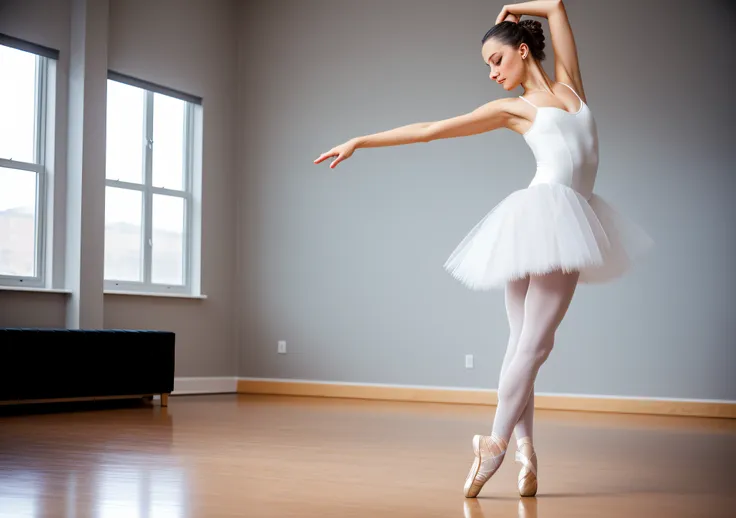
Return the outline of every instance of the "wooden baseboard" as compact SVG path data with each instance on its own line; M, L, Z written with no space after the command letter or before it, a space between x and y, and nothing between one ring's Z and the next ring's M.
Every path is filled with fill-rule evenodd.
M673 399L641 398L607 397L563 395L535 395L535 407L543 409L633 414L642 414L668 416L681 416L736 419L736 402L722 401L679 400Z
M469 389L456 389L348 384L284 380L252 379L238 379L237 393L363 399L439 403L448 403L495 406L497 402L497 390ZM679 416L726 418L736 418L736 402L614 397L535 394L535 405L536 409Z

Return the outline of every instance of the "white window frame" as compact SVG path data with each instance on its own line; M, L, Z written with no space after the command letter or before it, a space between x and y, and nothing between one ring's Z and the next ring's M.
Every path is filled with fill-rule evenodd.
M47 288L51 285L52 227L52 217L51 204L53 193L52 177L49 170L54 164L52 147L55 116L53 112L55 91L56 64L59 57L59 51L15 38L4 34L0 34L0 45L36 55L35 105L34 138L34 162L26 162L13 159L0 157L0 167L37 175L35 209L35 276L19 276L0 274L0 286L16 288Z
M135 183L106 178L105 183L106 187L113 187L142 193L141 221L142 225L142 264L143 280L138 282L124 280L104 279L104 288L106 292L168 293L199 296L199 240L200 219L199 200L200 170L198 156L201 152L201 131L197 131L197 125L201 123L201 99L197 97L114 72L108 71L108 81L114 81L143 89L145 93L144 110L144 145L143 183ZM153 121L154 93L170 96L186 102L184 127L185 152L183 162L183 187L181 191L153 186ZM152 282L152 210L154 193L184 199L184 224L182 268L183 285L172 285Z

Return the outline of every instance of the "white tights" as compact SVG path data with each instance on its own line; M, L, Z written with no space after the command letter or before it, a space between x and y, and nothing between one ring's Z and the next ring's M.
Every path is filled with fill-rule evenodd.
M505 297L510 331L508 343L500 375L498 394L498 404L494 420L492 434L507 444L514 432L518 440L527 437L531 440L533 436L534 384L538 371L552 350L556 331L566 313L577 285L579 273L555 272L541 276L535 276L511 282L506 286Z

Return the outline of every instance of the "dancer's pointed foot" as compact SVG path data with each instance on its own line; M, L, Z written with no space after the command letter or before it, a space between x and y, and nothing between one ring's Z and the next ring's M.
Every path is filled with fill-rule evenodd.
M537 457L530 439L526 437L518 440L517 445L518 446L515 457L516 461L523 464L518 476L518 486L519 492L522 497L535 496L538 488L537 473Z
M491 477L501 465L507 448L507 443L503 440L492 435L488 436L474 435L472 442L475 457L464 486L464 493L466 497L471 498L476 497L484 485Z

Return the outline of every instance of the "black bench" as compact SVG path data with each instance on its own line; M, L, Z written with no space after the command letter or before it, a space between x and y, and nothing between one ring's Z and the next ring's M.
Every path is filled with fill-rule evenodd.
M127 330L83 330L20 328L0 328L0 404L10 404L72 400L149 397L160 394L162 406L168 405L168 395L173 391L175 359L175 333L165 331Z

